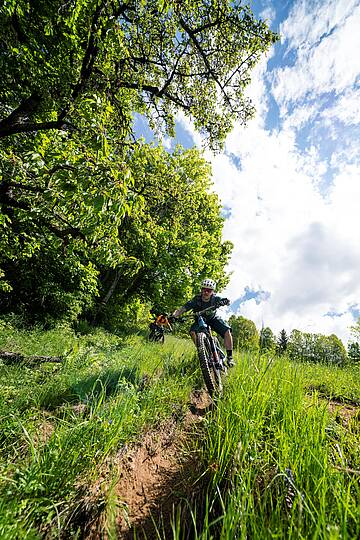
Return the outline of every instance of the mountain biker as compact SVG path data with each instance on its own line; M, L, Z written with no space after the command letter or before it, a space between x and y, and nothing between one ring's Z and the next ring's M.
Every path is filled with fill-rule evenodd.
M215 295L216 283L211 279L208 278L203 280L201 288L201 293L192 298L192 299L173 312L172 317L176 318L181 316L184 313L192 309L194 312L202 310L211 306L215 306L218 301L222 300L222 297ZM216 315L216 306L214 310L210 310L202 315L206 323L217 333L223 337L227 355L227 365L230 367L234 366L233 353L233 342L232 338L231 327ZM197 326L195 322L190 329L190 334L196 346L196 334Z
M162 314L161 314L156 317L155 321L152 321L149 325L149 329L151 334L156 334L157 332L162 335L164 334L164 329L167 328L170 330L172 330L171 326L168 319L166 315Z

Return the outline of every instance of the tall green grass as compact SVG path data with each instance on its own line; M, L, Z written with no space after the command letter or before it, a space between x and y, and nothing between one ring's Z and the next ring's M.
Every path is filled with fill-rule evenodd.
M0 365L0 382L2 389L0 400L0 539L55 537L61 536L76 537L83 528L84 522L101 513L107 505L111 511L109 530L114 527L114 511L111 496L111 477L107 483L108 488L95 490L90 497L89 486L97 484L104 474L104 462L108 456L113 456L135 440L143 430L156 427L163 419L186 409L190 391L199 380L199 372L193 360L194 352L191 342L169 337L164 346L148 343L140 336L120 338L100 330L86 336L77 336L68 329L46 332L41 330L23 331L4 324L0 329L0 349L17 351L24 354L65 355L64 364L16 365Z
M191 341L167 337L165 345L147 343L142 336L119 337L100 330L81 336L66 328L45 332L41 329L18 330L9 323L0 325L0 348L25 354L64 355L64 364L39 364L0 365L0 538L80 538L90 533L86 526L100 518L101 535L116 539L116 517L118 512L115 486L116 480L110 463L147 429L155 429L169 416L181 417L185 412L191 389L203 385ZM344 415L341 407L360 402L359 365L342 368L320 365L294 364L285 359L256 358L246 355L237 358L237 364L226 379L224 394L198 427L190 450L198 461L198 474L194 481L194 496L176 510L173 525L173 539L191 538L204 540L288 538L301 539L355 539L360 537L360 472L359 416L355 408ZM329 406L329 399L338 402L338 411Z
M310 363L306 363L303 367L303 377L304 383L308 391L317 390L320 396L346 403L352 402L356 405L360 405L360 392L359 388L360 372L360 363L350 363L343 367L332 365L325 365Z
M219 401L215 413L207 416L196 450L202 463L202 476L199 480L207 487L202 500L192 510L194 525L193 538L250 539L284 538L309 539L355 539L360 537L360 497L359 474L360 468L358 415L344 423L331 416L327 401L320 398L316 390L308 395L309 381L316 370L317 381L325 379L338 394L346 387L345 380L353 381L353 368L340 374L324 366L308 370L308 366L293 364L284 359L272 360L243 356L237 363L236 371L229 377L223 398ZM184 530L174 523L174 538L183 538ZM359 399L359 382L352 387L352 397Z

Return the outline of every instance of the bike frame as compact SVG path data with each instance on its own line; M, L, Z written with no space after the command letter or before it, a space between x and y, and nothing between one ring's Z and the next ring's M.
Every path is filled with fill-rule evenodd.
M226 372L226 368L223 362L225 356L218 343L218 340L212 334L211 327L206 322L203 316L206 312L216 309L225 303L216 303L216 305L210 306L200 311L179 318L179 322L191 318L195 319L197 327L195 331L196 337L196 346L201 369L205 384L210 396L217 395L221 395L222 391L221 371Z
M212 333L211 328L205 321L202 315L209 311L214 310L214 306L209 306L203 310L187 315L180 317L179 320L182 320L190 318L194 318L199 328L196 334L201 332L205 333L209 341L211 349L212 357L212 362L214 366L222 364L222 358L221 361L217 350Z

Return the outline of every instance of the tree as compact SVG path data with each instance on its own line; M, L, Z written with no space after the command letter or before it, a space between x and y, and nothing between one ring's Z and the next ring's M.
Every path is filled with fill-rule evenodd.
M287 349L289 357L295 360L298 360L312 362L321 362L335 364L343 364L346 360L346 351L344 346L340 339L335 335L326 336L319 334L303 333L298 330L293 330L290 336Z
M348 345L348 357L351 361L356 362L360 362L360 344L357 342L350 342Z
M259 337L259 344L260 352L273 352L276 346L276 342L275 337L272 331L269 327L266 327L261 329Z
M279 355L282 355L286 353L287 348L289 339L284 329L282 329L279 335L277 342L277 350Z
M351 339L349 343L348 344L348 358L352 361L356 362L360 361L360 318L359 318L354 326L350 327L351 333Z
M253 351L257 351L259 344L259 335L256 327L254 322L242 316L231 315L229 319L229 323L232 329L233 339L235 348L240 350Z
M293 329L290 334L288 343L287 352L290 358L294 360L302 360L304 355L303 348L304 350L304 344L303 333L297 329Z
M119 320L119 310L137 298L150 303L157 311L163 311L178 304L198 290L201 280L207 275L212 275L218 282L220 288L226 285L228 279L224 271L232 246L230 242L222 242L221 235L224 220L221 216L221 206L217 196L209 192L211 170L197 149L185 151L180 147L171 155L162 148L139 143L133 146L126 157L133 185L127 189L127 197L136 201L127 215L116 210L116 196L121 197L121 192L95 197L95 204L100 204L96 214L89 199L90 208L78 197L77 212L72 214L73 225L83 219L84 227L88 227L87 237L77 239L75 255L72 246L51 242L45 237L38 250L23 258L1 257L12 291L4 294L3 308L9 311L22 305L35 314L64 315L68 309L73 319L85 309L101 321ZM108 252L111 240L114 244ZM53 245L47 249L47 242Z
M359 317L355 325L351 327L350 328L351 332L351 336L353 337L355 341L360 342L360 317Z
M117 307L125 306L133 297L139 297L145 302L150 302L155 313L174 309L197 292L204 277L211 275L217 281L219 290L227 284L228 280L224 270L232 248L232 244L221 240L222 228L224 219L221 215L221 206L217 195L209 192L211 171L208 164L197 149L185 150L179 147L171 156L163 148L146 145L139 145L138 150L129 157L129 164L134 180L133 190L141 195L143 202L132 215L125 218L121 227L121 242L128 262L125 266L122 262L110 273L105 268L101 275L102 283L102 295L106 294L114 280L119 276L105 315L114 314Z
M197 0L182 2L175 0L130 0L124 3L117 0L82 0L65 2L58 0L40 0L33 2L19 0L15 2L6 2L1 9L0 44L0 68L2 75L0 86L1 108L0 136L40 131L89 128L91 124L87 100L95 100L95 106L108 111L117 129L130 129L129 111L137 111L147 115L153 123L157 121L172 129L174 112L180 108L194 119L198 128L207 133L211 144L222 141L235 119L244 123L255 113L250 101L244 97L244 89L250 81L250 72L261 56L277 39L264 22L255 19L249 7L238 1L232 2ZM105 124L100 136L108 137Z
M329 336L325 336L325 340L324 347L325 350L324 359L327 362L340 365L345 363L347 359L347 355L346 350L341 340L334 333Z
M3 310L10 310L21 305L30 306L32 311L61 313L71 307L70 295L74 302L74 309L79 313L91 300L97 292L98 265L113 266L125 257L119 237L119 228L125 215L132 211L135 202L124 181L124 170L128 170L120 153L110 159L105 150L87 147L77 135L69 139L65 134L55 133L50 137L45 133L38 133L30 146L26 140L24 160L10 147L3 153L3 180L0 191L2 234L0 240L0 263L3 273L1 302Z
M143 208L145 197L149 198L146 182L141 183L134 164L139 154L139 144L134 140L133 121L135 112L145 115L154 129L172 133L175 113L179 110L190 116L213 148L221 144L235 119L244 123L255 113L251 103L244 95L245 86L249 83L251 69L276 38L263 22L255 20L249 8L237 2L194 0L180 3L174 0L76 0L40 0L36 2L21 0L3 3L0 9L0 143L1 176L0 181L0 225L4 231L0 241L0 289L2 309L8 310L22 306L40 312L65 313L68 306L74 317L99 296L106 304L121 278L135 274L138 290L145 290L146 280L139 278L147 266L131 244L132 231L151 224ZM219 232L208 237L221 243L212 251L225 260L230 248L221 242ZM222 275L221 265L211 261L198 271L197 281L207 266ZM139 241L147 235L142 231Z

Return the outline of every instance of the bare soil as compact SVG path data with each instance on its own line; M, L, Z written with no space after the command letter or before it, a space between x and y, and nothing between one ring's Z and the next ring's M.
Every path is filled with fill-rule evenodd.
M120 504L117 518L118 538L129 540L134 538L134 530L138 539L145 539L160 538L155 534L158 528L166 538L171 529L171 521L176 507L183 497L191 498L200 487L196 485L196 466L194 454L186 451L186 443L192 435L194 427L213 406L207 393L203 391L195 391L191 396L190 408L180 424L174 418L159 426L159 430L146 433L141 442L130 449L126 454L121 456L119 465L120 477L116 487L116 495Z
M328 403L328 407L330 412L336 419L340 420L344 427L348 427L349 421L353 418L360 418L360 408L356 406L349 405L335 400L330 400Z

